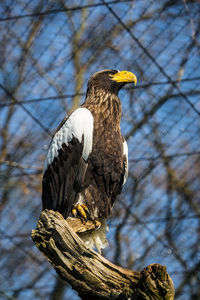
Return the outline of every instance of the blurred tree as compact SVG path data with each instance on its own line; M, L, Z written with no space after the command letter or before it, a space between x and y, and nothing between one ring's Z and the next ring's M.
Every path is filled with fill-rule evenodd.
M7 0L0 5L0 27L1 33L0 54L0 195L0 264L2 276L0 278L0 298L5 299L62 299L66 298L79 299L69 286L66 290L51 268L33 245L30 236L31 229L35 227L41 208L41 180L43 163L52 134L66 113L77 106L83 101L86 90L86 82L92 73L105 68L127 69L137 74L138 84L137 88L130 87L120 92L123 108L122 130L127 139L129 147L129 179L113 210L113 216L109 221L110 232L108 237L110 245L104 252L104 256L123 267L141 270L151 262L165 264L176 285L176 300L200 299L198 268L200 261L199 253L200 213L199 204L200 150L199 61L199 49L200 7L198 1L140 1L136 0L108 1L79 0L73 1L58 0L19 1Z

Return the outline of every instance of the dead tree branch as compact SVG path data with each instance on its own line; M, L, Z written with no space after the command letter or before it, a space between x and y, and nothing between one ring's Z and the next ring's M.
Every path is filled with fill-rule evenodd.
M69 283L78 292L81 299L117 299L148 300L152 299L157 300L161 299L170 300L174 300L174 288L173 283L164 266L157 264L151 264L140 272L133 271L124 269L113 264L97 253L87 248L80 238L75 232L82 232L84 226L81 222L76 225L75 231L70 226L74 224L69 224L59 213L51 210L46 210L41 213L40 219L37 225L37 229L32 231L32 239L37 247L48 260L62 279ZM91 222L86 222L87 230L91 230L95 225Z

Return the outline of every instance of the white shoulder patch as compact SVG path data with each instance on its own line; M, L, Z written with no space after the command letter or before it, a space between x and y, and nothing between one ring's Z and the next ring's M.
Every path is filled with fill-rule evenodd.
M127 180L128 176L128 146L126 141L124 138L123 147L123 152L126 158L125 163L125 171L123 184L125 184Z
M87 160L92 150L93 136L93 117L91 113L88 109L84 108L79 108L75 110L56 133L52 140L44 165L44 172L47 168L47 166L53 162L54 158L58 156L58 150L62 148L62 144L64 143L67 145L72 140L73 136L78 139L81 144L82 138L84 136L84 142L82 156L85 160Z

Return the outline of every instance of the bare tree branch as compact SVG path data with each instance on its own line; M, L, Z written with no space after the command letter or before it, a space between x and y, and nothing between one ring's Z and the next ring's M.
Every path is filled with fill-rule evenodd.
M156 264L151 264L140 272L133 271L124 269L113 264L94 251L86 248L85 244L82 241L59 213L51 210L46 210L41 213L40 219L37 225L37 229L32 231L32 238L35 244L38 248L53 266L62 279L71 284L74 289L77 290L82 299L130 299L137 300L148 299L157 300L161 299L174 300L174 288L172 280L166 271L166 267Z

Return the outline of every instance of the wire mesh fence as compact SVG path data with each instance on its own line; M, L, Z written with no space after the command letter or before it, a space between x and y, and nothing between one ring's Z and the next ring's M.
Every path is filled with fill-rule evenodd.
M129 179L115 205L109 223L109 246L104 253L107 258L127 268L140 270L151 262L165 264L174 281L176 289L176 299L200 299L199 276L200 257L199 253L200 211L199 205L200 193L200 100L199 96L200 68L199 51L200 9L199 1L124 1L93 0L81 1L50 0L44 1L7 1L0 4L0 27L1 33L0 54L0 128L0 176L1 194L0 213L1 259L0 298L5 299L61 299L65 297L79 298L70 288L61 288L54 272L35 248L30 237L30 230L35 227L41 208L41 182L43 163L52 134L65 115L84 101L87 81L91 74L97 71L108 68L133 71L138 77L138 83L136 87L129 86L120 92L123 109L121 128L129 147ZM59 286L61 293L55 297L55 293Z

